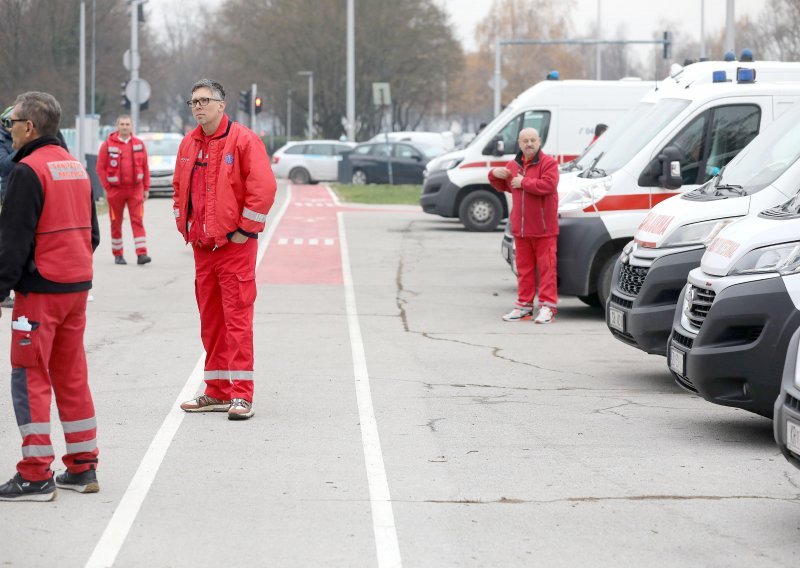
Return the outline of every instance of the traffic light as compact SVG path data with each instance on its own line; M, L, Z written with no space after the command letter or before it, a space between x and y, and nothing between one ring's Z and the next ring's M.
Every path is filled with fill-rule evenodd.
M129 81L124 81L120 83L121 89L121 94L120 92L121 97L120 102L121 106L127 109L131 109L131 102L128 98L126 94L126 87Z
M255 99L255 113L256 115L262 112L263 108L263 99L259 96L258 95Z
M251 95L251 90L243 90L239 92L239 109L246 114L250 115Z
M672 55L672 33L668 31L663 32L663 41L664 39L663 48L663 59L670 59Z

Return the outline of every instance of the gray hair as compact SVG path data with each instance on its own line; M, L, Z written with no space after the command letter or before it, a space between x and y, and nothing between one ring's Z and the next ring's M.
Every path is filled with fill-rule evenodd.
M131 115L129 114L122 114L116 117L115 124L117 124L120 120L125 119L131 120Z
M214 97L223 100L225 99L225 92L223 86L219 82L209 79L205 78L196 82L192 87L191 92L192 94L197 90L201 88L208 88L212 93Z
M33 91L20 94L16 99L15 106L20 104L20 118L24 118L32 122L37 132L42 136L55 136L58 132L61 115L61 106L55 98L48 93Z

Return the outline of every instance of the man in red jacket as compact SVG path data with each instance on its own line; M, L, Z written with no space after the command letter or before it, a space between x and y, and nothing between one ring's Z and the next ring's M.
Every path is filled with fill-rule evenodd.
M150 179L147 152L143 141L132 134L132 123L130 115L120 115L116 121L117 131L110 134L99 150L96 171L108 197L111 226L111 246L115 264L123 265L127 263L123 255L122 221L125 208L127 206L133 232L135 249L137 256L137 264L142 265L152 261L147 254L146 232L143 223L144 201L149 195Z
M97 492L99 487L95 471L98 461L95 412L88 382L87 362L83 342L88 294L92 284L92 253L99 243L99 231L89 177L84 167L61 146L57 135L61 112L60 105L51 94L28 91L19 96L6 121L12 136L16 164L9 177L8 191L0 216L0 296L5 297L11 288L16 291L11 326L11 398L22 440L22 460L18 462L16 476L0 487L0 501L50 501L56 497L56 486L84 493ZM55 456L50 437L51 396L54 392L66 443L66 453L62 459L68 471L53 478L51 466Z
M517 272L518 276L518 298L513 309L502 318L506 321L519 321L532 318L538 271L538 284L539 310L534 323L547 324L555 320L557 301L557 265L556 256L558 231L558 196L557 189L559 177L558 165L554 159L540 151L541 142L538 132L532 128L526 128L520 131L518 141L520 150L516 157L505 166L492 169L488 175L491 186L500 191L506 191L512 193L511 228L515 243Z
M253 416L253 320L256 295L255 271L258 233L264 230L267 215L274 201L276 185L264 144L254 132L225 116L225 91L219 82L203 79L193 85L191 99L187 102L199 126L185 136L179 148L174 177L174 213L178 230L193 249L196 269L195 288L201 323L201 336L206 352L204 394L180 405L185 412L227 411L230 420L244 420Z

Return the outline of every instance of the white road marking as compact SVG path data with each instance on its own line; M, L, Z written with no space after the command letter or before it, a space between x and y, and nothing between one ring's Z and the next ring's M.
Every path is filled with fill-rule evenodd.
M194 396L203 380L205 353L202 352L193 370L153 439L139 466L107 526L85 566L89 568L105 568L113 566L117 556L126 539L155 478L166 454L186 414L179 407L180 403ZM259 245L256 262L258 267L279 223L291 202L292 193L290 184L287 188L287 198L271 223Z
M402 563L393 513L393 508L381 448L377 423L374 412L365 353L359 321L353 283L343 213L337 213L346 309L352 355L357 401L370 498L378 564L379 568L401 567Z

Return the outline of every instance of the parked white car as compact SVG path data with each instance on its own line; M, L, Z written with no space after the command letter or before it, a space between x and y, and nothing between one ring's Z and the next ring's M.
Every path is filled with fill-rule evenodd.
M313 140L307 141L289 142L274 153L272 157L272 170L276 177L289 179L294 184L305 184L323 181L336 181L338 177L338 166L342 154L350 151L355 147L354 143L331 140Z
M173 175L179 146L183 138L182 134L163 132L146 132L136 135L144 142L148 155L148 164L150 172L150 194L172 196L173 192Z

